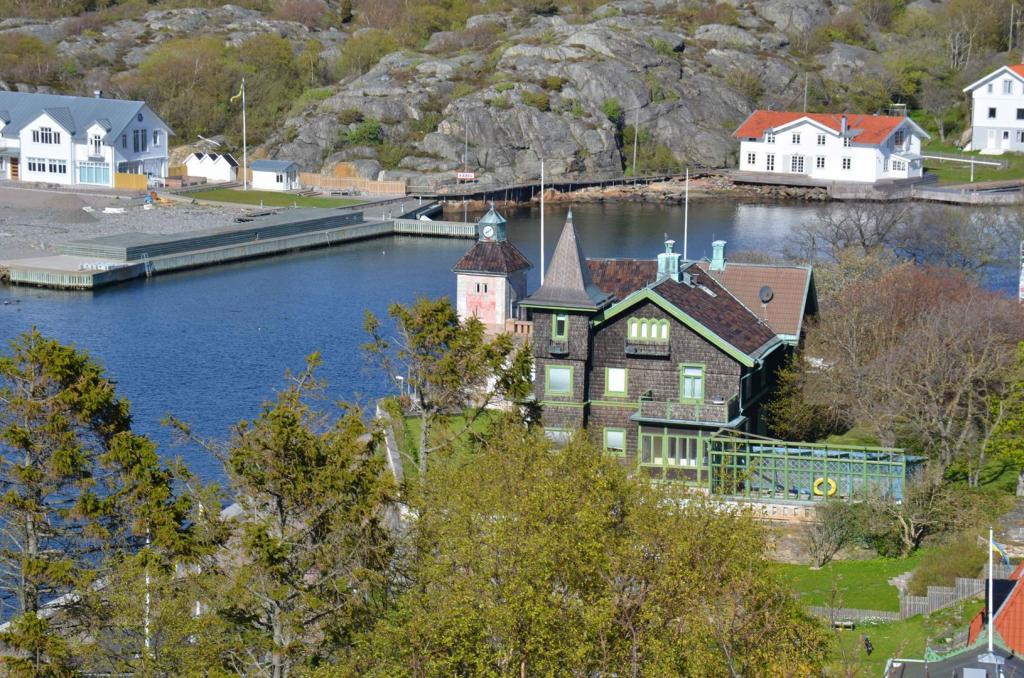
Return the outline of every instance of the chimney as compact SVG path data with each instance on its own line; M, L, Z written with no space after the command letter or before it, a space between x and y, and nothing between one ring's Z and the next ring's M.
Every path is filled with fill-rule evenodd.
M725 252L726 241L722 240L715 240L712 244L713 251L712 258L710 263L709 270L714 271L724 271L726 265Z
M843 114L841 118L841 136L845 136L848 130L848 122L847 115Z
M680 254L673 251L675 241L668 238L665 242L665 252L658 254L658 279L670 278L676 282L680 282Z
M103 98L103 91L98 89L93 91L94 98Z

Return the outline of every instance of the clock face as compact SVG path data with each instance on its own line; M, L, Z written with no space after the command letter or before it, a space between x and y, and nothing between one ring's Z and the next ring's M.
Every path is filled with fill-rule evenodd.
M483 228L483 233L484 237L489 238L493 238L495 232L493 226L488 225Z

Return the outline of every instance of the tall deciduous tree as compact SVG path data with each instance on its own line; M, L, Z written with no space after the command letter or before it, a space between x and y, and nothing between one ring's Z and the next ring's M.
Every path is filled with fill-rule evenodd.
M420 298L411 306L392 304L388 313L397 325L397 337L386 339L379 319L370 312L366 313L364 326L372 340L364 346L368 353L397 381L403 380L409 394L412 413L419 417L421 423L417 462L421 476L426 477L428 454L469 430L485 409L500 402L516 405L530 393L532 359L528 346L516 347L508 334L486 337L484 325L475 316L461 322L447 298L435 299ZM452 427L439 441L433 441L431 436L439 419L447 414L466 414L464 425Z
M614 460L605 458L580 435L564 449L552 449L543 436L510 416L497 421L468 456L447 457L432 469L432 483L420 486L411 503L415 514L407 589L394 612L368 639L351 673L375 676L480 675L643 675L746 676L811 675L823 662L828 640L817 622L805 617L794 600L765 565L765 534L749 516L632 477Z
M388 586L387 572L392 560L392 545L386 523L390 516L393 486L377 450L378 434L365 426L357 409L346 409L337 419L315 408L313 401L321 396L324 384L314 377L320 358L314 353L301 373L289 376L289 385L252 421L241 421L223 455L230 491L240 509L228 526L233 533L224 553L206 566L216 572L203 598L204 613L220 620L209 622L210 635L199 639L221 655L224 666L241 673L286 678L299 666L310 667L345 652L353 636L374 621Z

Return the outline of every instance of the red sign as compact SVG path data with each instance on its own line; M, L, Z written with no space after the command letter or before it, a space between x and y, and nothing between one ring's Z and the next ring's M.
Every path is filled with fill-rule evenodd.
M457 180L475 180L475 172L457 172Z

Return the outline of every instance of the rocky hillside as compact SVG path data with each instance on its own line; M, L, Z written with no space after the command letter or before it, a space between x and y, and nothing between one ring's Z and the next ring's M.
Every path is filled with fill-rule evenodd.
M688 165L727 166L735 161L736 147L730 133L754 107L800 108L807 83L812 105L848 103L843 93L884 72L882 52L894 44L891 36L876 31L862 39L833 42L836 22L853 11L843 0L742 0L706 5L699 22L679 20L680 3L667 0L618 0L583 15L536 15L522 11L472 16L459 31L435 32L421 49L393 51L363 73L320 85L288 106L256 154L297 160L306 170L328 169L340 160L353 162L363 177L407 178L414 187L451 183L464 164L486 183L503 184L537 178L543 156L550 176L585 174L615 176L631 170L634 126L638 124L638 172ZM166 40L210 34L236 46L259 34L286 37L298 55L312 38L323 46L317 58L336 62L346 43L367 32L356 23L343 29L313 30L297 22L270 19L257 11L226 5L220 8L163 10L85 30L79 18L49 22L9 19L0 22L0 41L16 33L38 36L78 69L73 88L84 93L119 82L111 74L136 69ZM933 14L940 5L920 0L905 11ZM0 82L0 87L31 89L31 84Z

